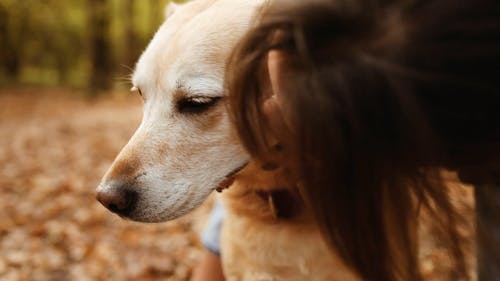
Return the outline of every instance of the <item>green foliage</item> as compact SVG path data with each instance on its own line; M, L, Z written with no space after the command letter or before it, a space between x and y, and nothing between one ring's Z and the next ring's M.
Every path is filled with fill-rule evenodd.
M91 77L92 53L91 33L96 30L89 30L89 13L95 8L90 0L0 0L0 85L11 84L27 84L62 85L83 88L87 88ZM134 63L164 18L164 9L169 0L105 0L108 7L106 16L110 24L106 39L110 48L109 54L112 67L108 77L113 83L115 87L126 84L125 77L130 73ZM126 6L132 4L132 12L126 10Z

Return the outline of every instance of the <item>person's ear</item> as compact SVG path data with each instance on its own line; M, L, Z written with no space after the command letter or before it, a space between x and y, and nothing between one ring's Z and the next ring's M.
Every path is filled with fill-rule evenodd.
M279 136L284 136L284 134L288 134L290 130L289 126L285 120L283 113L282 107L281 103L277 99L275 94L273 94L264 102L263 106L262 111L264 115L264 119L268 125L269 128L274 135L279 138Z
M279 100L280 102L283 97L282 88L282 84L283 82L281 78L282 70L283 55L281 51L277 50L271 50L267 55L267 67L269 78L269 82L271 87L271 91L275 98Z
M282 50L271 50L267 55L267 60L268 82L270 85L270 93L263 105L263 110L269 120L270 124L279 132L283 132L282 129L289 129L291 128L288 116L285 114L289 112L285 106L286 93L284 93L284 83L282 75L283 73L283 64L285 57Z
M281 153L288 148L289 148L292 143L293 137L291 124L288 122L281 104L278 100L275 95L271 95L271 97L266 100L263 105L262 111L263 117L267 125L267 129L269 134L271 138L271 145L270 150L273 154L276 153Z

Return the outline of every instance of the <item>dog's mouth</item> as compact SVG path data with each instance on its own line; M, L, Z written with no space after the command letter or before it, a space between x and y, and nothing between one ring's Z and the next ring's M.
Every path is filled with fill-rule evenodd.
M218 186L214 189L218 192L222 192L225 189L229 188L235 180L235 178L236 174L245 168L248 164L248 162L245 163L232 171L227 175L226 175L224 180L220 182Z

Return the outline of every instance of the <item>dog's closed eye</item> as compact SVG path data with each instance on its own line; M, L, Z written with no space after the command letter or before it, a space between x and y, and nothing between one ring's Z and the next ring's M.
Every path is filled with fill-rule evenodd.
M180 99L177 103L177 110L181 113L186 113L193 114L200 113L209 109L217 103L222 97L213 97L199 96L197 97L192 97L184 98Z

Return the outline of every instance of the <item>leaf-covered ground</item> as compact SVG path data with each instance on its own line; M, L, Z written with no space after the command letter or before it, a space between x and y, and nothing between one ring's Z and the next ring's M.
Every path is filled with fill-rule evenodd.
M126 221L110 213L95 200L95 189L101 177L139 123L142 111L142 104L139 98L134 96L109 97L91 101L80 98L74 98L75 94L54 90L21 89L0 91L0 280L31 280L35 281L66 280L84 281L91 280L187 280L200 252L198 237L192 215L173 222L150 225Z
M105 210L95 199L95 189L100 179L120 149L127 141L140 121L143 104L137 96L113 95L95 100L87 100L65 90L43 90L33 89L0 90L0 281L49 281L53 280L104 281L188 280L201 252L198 236L209 206L203 206L193 214L173 222L158 224L142 224L123 220ZM440 280L439 264L446 262L442 251L431 243L423 243L425 247L423 269L428 280ZM463 211L472 216L470 188L461 189L458 197L466 201ZM472 235L466 229L463 234L468 237Z

